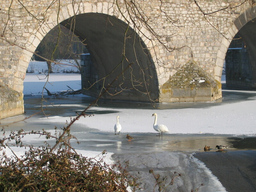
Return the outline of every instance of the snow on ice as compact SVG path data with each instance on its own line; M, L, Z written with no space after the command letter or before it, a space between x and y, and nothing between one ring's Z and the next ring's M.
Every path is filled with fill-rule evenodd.
M129 133L154 133L152 113L156 112L158 115L158 122L166 125L169 129L171 134L222 134L245 135L255 135L256 131L255 127L256 123L256 109L255 95L246 100L242 100L237 102L227 102L220 104L207 105L207 107L198 107L159 109L138 109L118 108L120 119L122 126L122 132ZM173 185L166 189L174 191L185 191L198 188L201 183L205 184L199 188L207 192L225 191L225 189L218 180L204 164L188 153L176 152L162 152L148 153L142 151L139 153L133 153L126 156L125 152L118 155L109 153L108 161L118 160L122 161L129 160L131 172L135 175L140 177L144 184L145 191L153 191L155 182L151 174L148 173L148 169L153 169L162 176L167 178L165 183L170 183L175 171L185 177L177 178ZM34 73L28 73L24 81L24 95L40 95L45 84L46 80L44 73L46 69L44 63L31 62L27 70ZM51 92L66 90L68 85L74 89L81 89L81 74L65 73L59 68L55 68L55 73L51 73L46 86ZM76 124L81 127L92 128L101 132L113 132L113 128L117 113L109 113L107 114L97 114L89 118L80 119ZM41 118L37 121L48 123L64 123L71 117L55 116ZM96 156L97 152L93 151L79 149L79 152L88 156ZM96 106L91 109L101 110L118 110L113 108L105 108L100 106Z

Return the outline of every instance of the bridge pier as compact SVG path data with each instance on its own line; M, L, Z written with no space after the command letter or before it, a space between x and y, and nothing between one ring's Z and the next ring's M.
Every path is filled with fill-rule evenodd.
M1 119L8 117L18 115L24 113L24 107L23 94L19 92L7 87L0 84L0 99L1 97L0 104L0 119Z
M202 69L195 61L191 60L178 70L178 72L171 77L160 89L160 102L201 102L214 101L222 97L221 82L216 80L209 74Z

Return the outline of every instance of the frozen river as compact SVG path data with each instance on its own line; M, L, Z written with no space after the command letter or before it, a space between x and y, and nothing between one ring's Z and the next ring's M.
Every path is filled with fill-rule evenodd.
M193 156L194 153L202 152L205 145L209 145L213 147L217 145L226 145L230 146L229 150L243 149L255 149L256 147L248 145L242 146L237 145L239 140L249 137L255 137L256 131L255 127L256 123L256 91L239 91L223 90L223 98L221 101L206 103L194 103L156 104L138 103L108 102L100 101L97 106L91 108L86 112L91 115L90 117L82 118L72 126L72 134L77 137L80 142L78 146L74 140L73 146L84 155L93 156L99 154L105 149L108 153L107 160L111 162L119 160L122 162L129 160L131 173L141 177L145 191L153 191L155 183L152 174L148 174L150 169L154 170L166 179L163 183L168 191L189 191L199 189L202 191L226 191L218 179L206 166L206 165ZM45 100L43 103L38 91L31 91L39 88L39 84L44 82L36 82L31 75L25 83L25 108L26 114L2 120L2 125L10 123L24 118L31 115L40 110L43 104L44 113L38 114L29 119L8 126L7 130L14 130L18 129L31 130L45 130L54 132L54 127L62 128L70 118L75 116L85 108L92 100L81 95L57 98L49 97L45 96ZM77 75L71 75L73 79L61 78L60 75L52 79L50 87L55 86L68 85L75 89L80 87L80 81ZM152 113L158 113L158 119L159 123L164 124L169 128L170 132L159 138L153 128L153 120ZM120 135L114 135L113 128L118 114L120 117L120 122L123 128ZM44 138L30 136L25 138L25 141L34 145L41 144L44 140ZM172 186L171 179L179 172L182 176L177 178ZM126 133L135 138L131 141L126 140ZM18 153L22 153L21 149L16 149ZM36 87L33 90L30 86Z

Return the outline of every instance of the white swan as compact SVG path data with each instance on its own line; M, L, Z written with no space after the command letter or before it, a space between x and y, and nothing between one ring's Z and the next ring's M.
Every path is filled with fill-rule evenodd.
M155 116L154 125L153 123L153 128L158 132L160 133L158 134L161 134L165 132L169 132L168 128L166 128L168 127L162 124L158 125L157 122L157 114L155 113L151 115L154 116Z
M117 116L116 119L116 123L114 127L115 135L120 133L120 132L122 128L121 124L119 122L119 116Z

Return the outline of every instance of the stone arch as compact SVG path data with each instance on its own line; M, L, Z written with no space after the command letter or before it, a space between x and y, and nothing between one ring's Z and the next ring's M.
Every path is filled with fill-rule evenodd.
M256 17L256 6L249 8L241 14L240 15L240 16L236 18L227 32L228 33L224 36L222 38L220 42L220 47L217 53L216 63L215 66L214 71L214 75L216 80L221 81L222 71L224 64L226 56L226 54L231 43L236 34L249 22L255 19Z
M146 43L144 43L143 38L130 27L129 28L129 35L126 46L128 46L126 50L127 57L125 59L130 61L125 61L113 74L111 69L116 67L112 66L110 71L106 70L107 65L100 55L97 49L102 48L99 46L93 49L93 46L89 45L89 49L92 53L92 59L100 72L100 79L112 73L112 77L103 84L109 84L114 77L121 72L120 70L124 68L129 62L137 64L132 66L132 69L128 69L127 75L122 77L124 81L117 81L114 89L111 94L111 98L141 101L154 100L158 100L159 94L159 88L158 84L157 71L150 53L150 51L147 47ZM99 22L106 22L106 18L111 18L110 26L112 21L113 22L123 29L119 31L121 36L123 35L127 27L127 25L121 15L118 15L115 7L109 3L88 3L77 4L75 7L71 4L61 7L59 13L54 12L47 18L45 23L29 37L27 49L23 51L19 61L19 65L24 67L23 68L24 77L30 58L45 35L53 28L59 24L67 25L70 18L76 17L76 20L79 20L80 24L84 21L89 22L90 19L98 18L105 18L101 20L99 19ZM75 31L83 39L87 38L90 34L88 30L84 30L77 25ZM96 37L92 34L87 41L90 45L94 42L89 39ZM117 63L121 61L122 53L119 53L119 58L113 61ZM108 63L113 62L108 54L106 55ZM125 93L123 94L116 94L119 96L112 96L121 91ZM105 55L111 50L105 48ZM118 50L112 43L112 49ZM121 37L119 37L119 49L120 45ZM146 31L143 27L140 31ZM115 39L114 33L112 36L113 40ZM132 41L128 40L133 36ZM118 87L122 86L121 90ZM127 82L129 78L130 83ZM83 33L86 33L86 37ZM106 46L106 44L100 44ZM116 26L116 31L118 30ZM101 28L97 30L104 29Z

